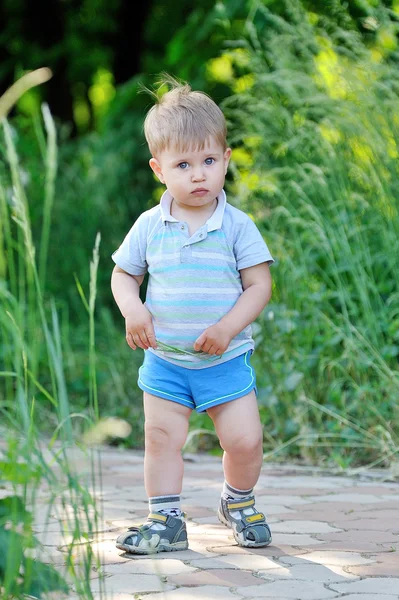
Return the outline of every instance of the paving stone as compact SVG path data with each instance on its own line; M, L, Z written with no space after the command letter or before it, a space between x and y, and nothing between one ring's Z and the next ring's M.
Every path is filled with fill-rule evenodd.
M130 525L134 519L138 519L140 518L135 511L135 513L130 513L128 509L119 507L118 508L112 507L108 507L106 504L104 507L102 516L105 521L109 521L111 522L121 520L130 520ZM147 511L148 514L148 508Z
M399 558L396 552L390 553L381 553L375 557L376 562L367 565L349 566L347 570L350 572L363 577L370 576L390 577L399 575Z
M390 519L392 523L399 519L399 503L396 509L386 509L385 504L383 508L384 512L383 518ZM380 517L380 510L376 511L377 510L371 510L369 511L363 511L360 513L360 517L366 519L371 519L378 520Z
M202 470L200 469L196 470L192 468L185 466L185 474L184 472L185 480L185 484L188 483L192 486L198 485L198 481L205 481L209 480L210 474L209 470ZM218 475L223 478L223 472L222 468L217 468L219 469L211 474Z
M321 489L329 489L336 490L338 485L341 487L349 487L353 486L353 479L337 478L333 478L325 476L300 476L302 475L288 476L283 473L280 477L274 478L269 478L264 476L264 469L262 469L262 473L255 489L263 485L266 487L275 487L279 489L301 487Z
M341 493L337 494L331 494L323 496L316 496L312 498L309 498L309 500L314 500L318 502L326 501L326 502L349 503L358 504L367 506L371 503L382 503L386 500L384 498L374 495L358 493Z
M399 545L396 541L395 543L386 544L384 543L380 544L379 551L384 552L384 551L389 552L394 552L399 551Z
M197 506L193 505L195 506L190 506L188 517L198 519L198 518L207 517L214 514L215 510L213 508L209 508L205 506Z
M274 524L273 531L275 533L293 533L297 534L306 533L312 534L313 533L325 533L336 532L341 531L336 528L330 526L324 522L304 521L296 521L292 520L287 523L281 522Z
M302 497L306 499L307 496L323 495L327 494L325 489L319 489L308 487L293 487L288 489L293 496ZM276 489L268 489L260 488L259 490L255 490L255 496L264 498L271 501L276 493ZM279 488L278 490L281 494L281 491L287 491L287 488Z
M271 558L277 558L281 556L298 555L302 552L296 546L281 545L277 545L274 543L269 546L262 548L244 548L231 544L227 545L213 546L212 549L220 555L222 554L226 556L233 555L241 555L245 554L252 555L259 555ZM303 553L304 555L308 552L304 547Z
M91 547L95 555L101 557L101 563L105 566L109 564L113 564L124 563L128 561L130 556L123 552L122 552L116 548L114 540L106 540L104 541L95 543L91 545Z
M351 574L346 573L338 567L339 573L336 572L337 567L328 567L321 565L305 563L305 559L301 564L273 569L269 569L263 572L259 571L258 575L263 576L263 573L268 578L272 577L276 580L282 580L287 579L292 580L302 580L322 583L327 584L334 582L344 582L350 580L356 579L356 576Z
M165 584L160 577L153 575L129 574L121 574L105 578L105 587L107 591L114 593L136 594L140 592L158 592L173 589L173 588ZM94 579L91 584L91 589L95 592L99 592L101 588L99 579Z
M198 551L205 550L209 547L219 546L217 545L236 544L231 531L226 529L227 530L221 530L221 532L215 532L212 534L208 534L200 531L197 533L192 532L188 533L188 537L189 547Z
M134 594L124 593L108 593L107 591L106 599L109 600L134 600L135 596ZM104 596L99 593L97 594L93 594L93 600L103 600ZM73 599L69 597L68 598L67 600L81 600L82 599L75 596ZM162 595L161 593L160 598Z
M389 518L385 517L384 518L364 519L360 519L349 521L345 524L345 529L350 530L360 530L383 531L387 531L393 533L391 534L399 535L399 521L393 521Z
M247 597L266 598L275 598L279 597L292 600L321 600L339 597L339 593L326 589L323 584L319 583L299 581L290 579L285 581L279 581L271 582L265 585L260 586L238 587L236 593Z
M44 546L49 547L54 547L58 548L68 542L64 537L61 532L51 531L42 531L35 534L36 539ZM86 540L85 544L88 541Z
M290 509L290 508L275 504L271 504L267 503L267 504L262 506L261 502L257 501L257 509L262 512L266 514L267 518L271 515L287 515L291 514L296 515L297 511L294 509Z
M333 524L343 528L346 522L355 520L363 517L363 513L351 511L346 513L344 509L340 510L336 510L338 504L334 509L329 508L323 511L319 510L315 511L311 511L301 507L289 512L280 512L279 516L283 520L288 522L292 520L298 520L321 521L329 524Z
M310 511L313 513L317 511L321 512L330 511L338 511L344 514L359 513L364 510L370 510L372 509L371 505L364 505L356 503L345 503L332 501L333 495L329 495L329 501L319 501L321 497L315 497L305 505L295 509L306 512ZM382 509L381 504L378 504L378 509L376 505L374 507L379 511ZM387 508L384 502L383 509Z
M117 537L118 533L125 531L135 523L139 521L140 517L137 515L132 515L131 518L125 519L117 519L113 520L112 517L108 522L109 526L113 528L117 533L114 537Z
M371 504L371 505L367 507L367 509L372 511L377 510L381 510L382 507L384 511L387 510L397 510L398 508L398 502L397 500L393 501L388 501L386 500L383 505L383 507L380 506L382 505Z
M294 505L308 505L313 502L307 498L306 499L299 496L281 495L272 495L272 504L277 505L290 507ZM260 490L257 494L257 499L259 496L264 502L265 497ZM267 506L267 504L264 505ZM258 505L258 500L257 503Z
M223 527L215 516L223 480L221 458L186 455L183 506L188 515L189 550L173 553L161 553L155 556L133 556L117 550L114 544L115 537L129 526L142 523L148 514L148 504L143 481L143 453L105 448L101 457L102 471L102 489L96 484L94 494L98 501L99 517L96 527L103 532L95 536L91 544L92 551L101 556L101 572L106 574L107 599L121 600L237 600L260 598L278 600L322 600L332 598L347 600L388 600L399 599L398 553L390 551L399 546L399 492L399 485L370 480L303 472L299 467L265 465L256 489L257 508L266 514L272 526L273 542L269 547L254 549L242 548L237 545L230 529ZM42 539L46 541L45 560L55 565L61 573L64 568L65 538L57 548L59 534L58 517L73 519L73 508L62 509L56 502L46 525L47 506L50 497L46 484L36 494L40 500L35 527ZM99 572L92 568L93 600L100 600ZM74 557L77 562L88 552L88 542L74 548ZM85 471L88 464L87 457L78 452L73 456L77 466L81 460ZM77 600L76 593L72 591L67 600Z
M306 479L293 477L295 478L284 480L281 479L272 487L262 478L255 488L255 493L262 489L264 492L274 494L276 489L288 489L298 495L302 495L302 490L305 490L305 494L309 491L316 493L325 494L327 489L336 490L337 486L331 482L323 480L319 478L310 478Z
M334 565L341 566L373 564L376 559L362 557L359 553L349 552L333 552L320 550L308 553L306 555L283 557L278 560L284 564L299 564L305 560L310 562L314 562L323 565Z
M220 522L215 514L209 514L205 517L194 518L190 515L189 519L198 524L203 524L210 529L211 524L213 526L218 525L216 526L220 527Z
M303 534L290 534L278 533L278 531L275 535L272 528L273 542L274 544L278 545L303 546L313 546L323 544L323 541L313 538L309 535Z
M162 577L162 576L182 574L194 572L196 570L193 566L189 566L183 563L182 560L172 558L158 559L161 554L153 556L152 555L151 560L142 559L139 555L137 557L133 557L122 563L116 564L109 564L102 570L109 575L117 575L121 574L125 575L130 574L153 574ZM165 554L170 557L170 552Z
M371 533L366 530L357 530L353 529L349 531L342 531L335 533L331 533L323 534L323 539L327 542L341 541L348 540L353 543L360 542L366 542L370 541L377 543L399 542L399 535L395 535L394 533L382 531L374 531Z
M219 586L204 585L204 586L193 588L181 588L161 594L151 594L143 596L138 595L138 600L196 600L194 599L203 600L212 600L216 599L225 600L237 600L237 595L229 590L225 587Z
M395 578L382 578L379 577L375 578L367 578L360 581L336 584L331 584L331 588L342 593L366 593L394 595L397 597L399 594L399 577Z
M363 554L377 553L385 550L387 552L392 552L392 548L396 547L392 544L383 545L383 543L358 541L348 540L344 536L341 541L329 542L324 542L320 549L324 551L351 552L357 552ZM305 550L312 550L311 546L302 548Z
M399 486L392 484L385 484L372 485L369 483L363 482L365 483L360 482L355 486L349 487L345 489L345 493L358 493L358 492L376 495L380 496L387 496L390 494L398 494Z
M173 551L173 559L176 559L184 563L197 558L205 556L209 558L215 557L216 558L220 555L209 551L205 548L195 549L191 543L188 550L180 551ZM171 554L167 552L162 552L158 554L157 553L155 559L161 561L170 559ZM122 556L125 560L137 560L138 557L127 553L123 553ZM140 560L146 560L150 561L154 560L154 556L140 555Z
M216 559L209 559L209 558L190 561L190 565L194 567L206 570L213 569L244 569L255 571L269 569L274 569L279 566L276 561L260 554L258 555L243 553L243 554L220 556Z
M342 600L396 600L399 596L395 595L394 596L390 595L380 594L372 594L363 593L359 594L353 594L345 595Z
M209 572L203 571L188 574L171 576L167 578L168 583L173 585L190 587L207 585L232 587L241 586L247 586L262 585L263 580L253 576L250 571L240 570L216 569Z
M399 493L395 493L397 494L385 494L381 496L384 500L389 501L397 501L395 502L399 503Z

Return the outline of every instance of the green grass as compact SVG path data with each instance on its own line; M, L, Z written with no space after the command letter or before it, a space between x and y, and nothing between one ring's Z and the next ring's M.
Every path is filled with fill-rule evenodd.
M43 108L47 132L45 204L41 248L38 268L30 221L29 205L21 179L21 169L15 149L12 132L7 122L2 122L9 173L2 173L0 185L2 272L3 281L0 290L0 320L2 339L2 356L0 408L3 438L6 443L1 452L1 484L7 493L0 506L0 537L3 549L0 564L0 592L3 599L32 596L39 598L48 591L66 591L68 587L64 577L43 561L43 552L32 531L36 506L36 496L43 487L48 490L47 520L55 512L66 540L65 562L68 578L81 598L92 598L89 575L93 565L100 566L100 557L94 553L88 541L96 530L101 514L101 502L95 503L87 489L95 491L101 488L101 469L99 456L95 450L81 446L90 467L86 475L81 474L69 457L70 451L79 439L80 432L88 429L98 418L95 360L94 316L99 237L96 241L90 272L90 287L87 305L90 337L88 345L89 385L87 392L88 411L75 413L70 405L65 374L63 339L57 310L54 301L45 297L45 277L56 165L56 143L54 125L47 108ZM49 427L44 432L41 421L46 411L51 411L53 428L50 440L42 436L50 433ZM74 548L86 538L79 560L74 556ZM74 426L78 420L86 425Z
M255 325L256 349L252 363L256 366L266 460L290 460L353 472L371 465L389 466L397 463L399 424L398 404L399 298L397 259L399 252L398 182L399 124L396 112L399 85L395 65L388 56L378 63L355 31L344 31L326 16L314 23L300 2L282 2L279 16L269 11L263 2L254 3L246 21L223 25L226 41L222 64L228 63L232 75L215 84L231 90L223 105L229 123L229 140L235 151L227 184L230 201L253 216L274 255L272 300ZM148 100L142 97L132 110L138 87L135 80L118 89L100 136L97 132L70 141L62 124L55 130L47 111L32 124L16 118L0 147L5 162L0 164L0 318L2 341L0 352L0 402L4 417L23 439L32 428L32 447L44 434L66 446L84 434L87 427L100 417L120 417L132 425L131 433L119 443L133 447L143 447L143 417L140 392L136 383L142 352L133 352L125 345L123 320L114 304L108 283L113 264L110 257L140 212L152 206L160 195L148 168L140 127ZM189 449L221 452L207 415L192 415ZM91 269L87 267L93 245L95 250Z
M245 152L246 164L239 155L235 164L236 182L230 187L239 206L253 215L277 260L272 272L274 283L272 302L259 320L257 331L257 351L254 357L258 373L261 410L266 435L267 457L290 457L347 468L361 464L388 465L397 460L399 425L397 396L399 341L399 275L396 262L399 255L399 208L397 195L399 143L399 123L396 115L397 79L392 66L373 62L370 53L355 34L347 31L345 42L350 51L324 29L310 27L305 10L296 1L297 21L291 25L259 5L244 39L237 44L246 57L245 72L252 77L250 88L227 99L224 107L233 125L233 142Z

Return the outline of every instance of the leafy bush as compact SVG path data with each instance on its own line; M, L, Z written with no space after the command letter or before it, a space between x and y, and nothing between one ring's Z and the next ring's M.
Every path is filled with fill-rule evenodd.
M316 461L321 454L343 464L380 460L388 463L398 452L399 424L396 399L398 382L399 326L397 306L399 277L397 267L399 218L397 197L399 132L396 111L399 89L396 70L387 64L376 62L355 31L343 32L335 22L325 18L316 23L300 2L282 3L279 17L261 3L248 26L246 36L225 54L234 68L235 82L246 81L246 88L227 99L223 106L232 123L236 179L231 189L236 204L251 213L263 232L278 263L272 270L274 282L273 300L259 322L261 327L257 334L258 349L255 358L258 367L262 413L270 446L290 440L301 443L300 456Z

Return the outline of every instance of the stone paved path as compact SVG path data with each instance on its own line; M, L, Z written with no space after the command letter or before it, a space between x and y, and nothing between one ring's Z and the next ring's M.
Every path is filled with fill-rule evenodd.
M116 549L113 540L130 525L140 523L148 513L143 483L143 456L136 452L105 449L102 453L102 467L103 530L93 542L93 548L101 550L107 597L116 600L248 600L252 599L299 600L319 600L341 598L347 600L399 600L399 483L381 481L381 477L356 478L314 475L294 467L264 466L256 491L258 509L266 513L273 532L273 544L263 549L244 549L237 546L229 530L220 524L215 515L223 477L220 459L200 456L185 462L183 505L188 521L189 550L184 552L162 553L153 557L134 557ZM92 589L96 600L100 598L99 572L93 571ZM52 541L43 540L60 565L62 554ZM78 600L72 592L69 600ZM40 537L40 523L35 527Z

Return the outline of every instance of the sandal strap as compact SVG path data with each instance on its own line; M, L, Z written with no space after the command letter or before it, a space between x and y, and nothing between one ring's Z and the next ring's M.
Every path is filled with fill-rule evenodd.
M227 504L227 508L229 511L242 510L250 507L254 505L255 504L255 500L254 495L246 500L241 501L241 500L228 501Z
M147 518L148 521L160 523L166 525L168 519L168 515L164 515L159 513L150 513Z
M151 536L151 532L149 532L153 523L160 523L164 525L167 525L168 516L156 513L150 513L145 524L138 526L133 526L128 528L128 531L136 532L142 535L145 539L149 539Z
M262 526L266 523L266 519L264 513L257 513L253 515L242 515L241 521L236 521L237 527L237 531L241 532L246 529L255 528L260 525Z
M147 522L145 524L138 526L133 526L128 528L128 531L133 531L141 533L146 532L150 529L153 523L159 523L167 527L173 526L174 522L174 518L169 515L164 515L160 513L156 512L154 513L150 513L147 518ZM183 513L181 514L184 516L186 515Z

